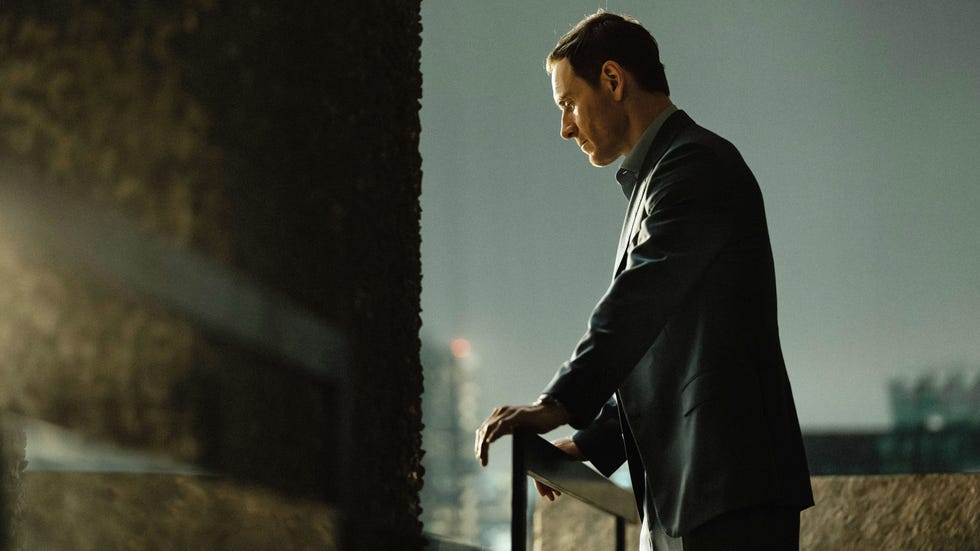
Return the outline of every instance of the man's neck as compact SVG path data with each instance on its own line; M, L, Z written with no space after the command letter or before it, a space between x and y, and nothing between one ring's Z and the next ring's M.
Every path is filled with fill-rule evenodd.
M645 131L662 112L673 104L669 97L661 93L649 93L637 98L630 107L628 113L629 122L628 139L629 140L627 152L632 150Z

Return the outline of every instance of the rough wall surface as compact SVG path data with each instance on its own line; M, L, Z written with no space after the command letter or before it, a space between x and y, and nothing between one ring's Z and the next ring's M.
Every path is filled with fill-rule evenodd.
M51 2L10 0L0 7L0 178L90 201L94 208L121 211L143 229L206 256L288 296L341 331L349 342L353 413L351 427L356 484L348 502L356 549L421 547L418 494L421 483L419 325L419 198L421 177L418 144L420 2L233 2L190 0L174 3L98 1ZM73 267L0 234L0 404L0 409L53 421L93 437L218 468L290 494L322 498L333 474L322 463L330 454L331 391L276 359L257 354L193 324L176 311L77 274Z
M812 482L817 505L801 513L800 549L804 551L975 551L980 549L980 474L937 474L933 475L860 476L814 477ZM539 502L535 515L535 551L574 549L613 550L613 522L611 517L575 500L563 497L553 502ZM634 549L639 538L634 526L627 538L627 549Z
M970 551L980 549L980 474L933 474L929 475L862 476L841 476L815 477L813 487L817 506L802 513L801 520L801 548L816 551L933 551Z
M335 511L321 503L283 498L280 494L259 488L242 486L220 479L152 474L125 474L46 472L28 472L23 482L25 530L20 539L25 550L93 550L114 549L132 551L206 550L265 551L276 549L295 551L339 551L332 541L340 519Z

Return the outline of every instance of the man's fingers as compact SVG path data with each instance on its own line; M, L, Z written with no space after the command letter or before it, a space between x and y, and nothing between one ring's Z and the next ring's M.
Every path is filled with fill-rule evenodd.
M519 424L515 413L507 413L499 416L491 422L489 419L485 424L485 434L484 439L487 444L492 443L504 436L511 434Z
M484 427L481 426L475 433L474 454L475 458L479 461L481 458L481 454L482 442L484 435Z
M554 500L554 496L551 488L535 480L535 487L540 496L545 497L552 501Z
M538 481L534 480L536 490L538 491L539 495L548 499L552 501L556 500L554 499L562 494L560 491Z
M488 454L489 444L511 431L508 424L502 419L490 420L494 417L492 415L477 432L474 451L477 459L482 466L486 466L488 461Z
M551 498L553 497L553 493L552 488L539 482L539 481L535 480L535 486L537 491L541 496Z
M487 426L485 424L476 431L476 439L474 449L475 457L482 466L486 466L488 461L488 454L489 442L487 436Z
M503 436L513 431L509 419L499 419L488 427L485 438L487 443L491 443Z
M492 413L476 432L475 436L474 451L475 458L485 467L488 460L488 453L489 445L505 435L511 434L520 425L519 418L520 409L507 406L503 406L494 409Z

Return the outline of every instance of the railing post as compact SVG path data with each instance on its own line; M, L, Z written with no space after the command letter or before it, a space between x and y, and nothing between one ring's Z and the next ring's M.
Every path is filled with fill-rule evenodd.
M512 471L512 513L511 530L512 542L511 547L512 551L526 551L526 545L527 535L526 531L527 521L527 480L525 454L525 441L521 432L515 432L513 436Z
M625 532L625 519L619 516L615 516L615 547L616 551L626 551Z

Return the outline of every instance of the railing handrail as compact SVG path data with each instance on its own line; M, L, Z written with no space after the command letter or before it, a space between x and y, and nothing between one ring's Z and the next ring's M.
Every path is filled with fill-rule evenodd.
M575 498L617 518L617 549L622 549L623 543L624 522L636 523L640 522L633 493L616 485L600 474L579 462L571 460L560 450L536 434L518 431L513 434L512 499L512 551L526 551L527 475L560 491L565 495Z
M302 304L203 254L180 246L172 240L142 229L124 214L81 198L36 184L37 175L28 168L19 167L14 180L9 170L0 175L0 234L24 244L24 249L45 258L57 259L58 264L85 274L91 281L110 288L122 289L126 295L149 299L210 332L241 344L248 349L268 354L332 387L333 423L338 429L333 439L336 499L345 504L350 491L351 453L350 417L351 375L348 336Z
M180 246L171 240L141 229L119 212L67 194L12 181L5 174L0 185L0 231L30 245L27 250L38 249L103 284L129 290L161 302L182 315L210 329L283 359L318 378L346 386L349 378L349 351L345 335L301 304L202 254Z

